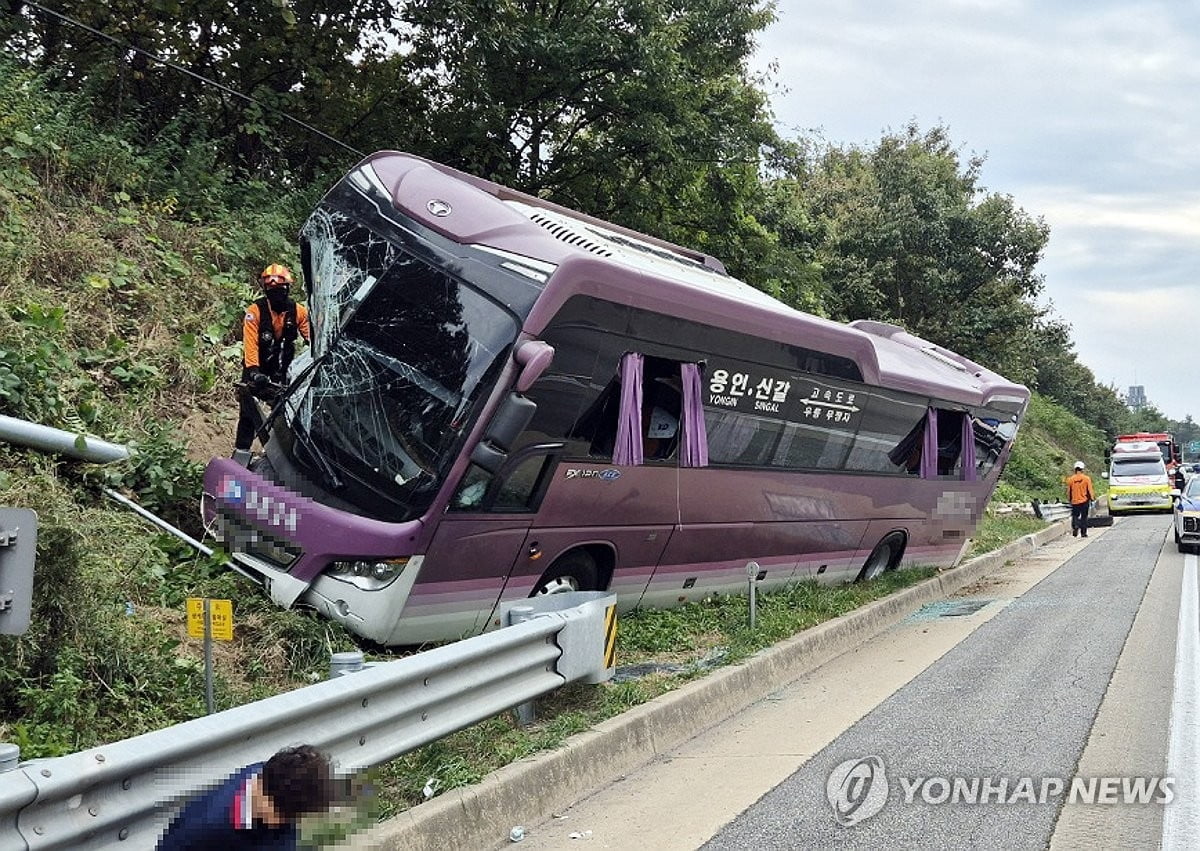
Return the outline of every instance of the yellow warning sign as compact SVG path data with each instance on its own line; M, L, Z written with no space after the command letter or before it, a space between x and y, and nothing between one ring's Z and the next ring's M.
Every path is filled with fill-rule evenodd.
M604 668L614 668L616 660L616 643L617 627L616 608L615 604L607 607L605 615L605 635Z
M231 600L222 599L209 599L209 633L214 640L233 641L233 617ZM187 598L187 629L189 637L205 638L205 598Z

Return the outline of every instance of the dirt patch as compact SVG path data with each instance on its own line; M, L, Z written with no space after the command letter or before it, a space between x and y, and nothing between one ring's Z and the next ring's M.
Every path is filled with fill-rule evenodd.
M193 461L204 463L214 457L228 457L232 451L237 414L236 402L231 395L229 408L225 410L210 410L202 408L193 409L179 424L179 429L187 441L187 457Z
M989 589L1005 585L1007 581L1006 577L996 574L990 574L983 577L969 585L965 586L957 591L954 596L974 596L985 592Z

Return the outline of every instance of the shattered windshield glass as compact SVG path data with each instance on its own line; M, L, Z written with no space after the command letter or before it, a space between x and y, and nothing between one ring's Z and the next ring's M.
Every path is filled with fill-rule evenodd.
M319 209L304 231L312 274L313 351L320 362L309 380L293 428L299 447L297 459L306 462L322 485L334 489L352 484L342 496L376 515L379 495L394 504L387 516L412 516L428 505L462 438L518 330L513 316L477 290L337 212ZM355 496L356 487L370 492Z

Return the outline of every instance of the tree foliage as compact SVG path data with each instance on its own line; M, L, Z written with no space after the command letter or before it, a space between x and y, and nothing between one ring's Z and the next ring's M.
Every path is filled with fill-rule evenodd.
M782 139L773 127L766 90L771 81L748 71L756 36L774 18L774 4L761 0L369 0L350 4L316 0L61 0L57 15L17 1L0 21L0 39L53 89L78 93L102 127L132 128L131 149L160 166L133 173L123 192L169 195L185 215L254 205L293 223L312 198L364 151L392 148L407 150L639 230L715 254L733 273L796 307L842 320L866 318L892 322L1030 385L1112 435L1127 427L1129 415L1115 389L1101 386L1073 350L1069 328L1041 301L1043 282L1038 266L1050 229L1006 195L982 187L983 157L963 154L942 125L923 130L914 123L870 146L829 144L818 138Z
M978 184L983 158L972 157L964 164L943 126L922 132L914 123L900 133L887 133L873 150L831 145L811 146L786 178L812 227L815 260L822 270L820 289L830 316L842 320L869 318L896 323L918 335L968 355L1017 380L1031 381L1035 371L1030 351L1032 335L1048 311L1035 303L1044 282L1035 268L1049 235L1045 223L1025 213L1009 196L985 193Z

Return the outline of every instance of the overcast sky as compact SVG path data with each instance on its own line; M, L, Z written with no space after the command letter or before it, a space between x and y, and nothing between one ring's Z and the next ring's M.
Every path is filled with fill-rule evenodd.
M831 143L873 146L887 130L901 130L914 119L923 130L943 123L963 156L985 155L981 181L986 191L1010 195L1029 215L1042 217L1052 230L1040 268L1047 282L1043 297L1071 327L1077 354L1101 382L1126 392L1131 384L1143 384L1149 401L1173 419L1200 418L1200 382L1192 365L1200 352L1200 186L1200 6L1191 0L1135 3L1098 0L779 0L778 21L761 36L757 68L778 62L775 80L785 88L771 103L784 134L816 131Z

